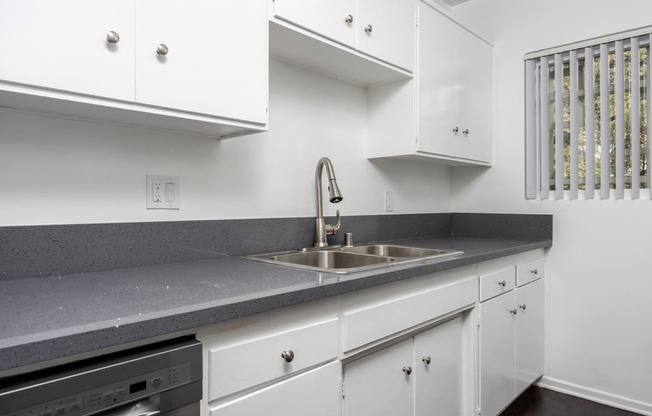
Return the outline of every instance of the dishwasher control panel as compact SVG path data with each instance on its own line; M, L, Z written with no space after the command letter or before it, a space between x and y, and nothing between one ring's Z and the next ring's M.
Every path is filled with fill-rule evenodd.
M132 356L126 355L110 361L97 363L92 366L82 367L72 372L66 371L42 378L36 378L27 382L22 381L11 388L4 388L0 384L0 416L101 416L110 409L115 409L127 411L133 407L137 414L155 411L157 415L163 411L158 406L167 403L180 403L186 401L198 401L201 397L201 345L196 341L186 341L178 345L166 345L167 351L160 347L153 350L140 351Z
M107 385L72 395L6 414L1 416L79 416L90 413L94 413L133 401L191 382L191 367L190 362L174 366Z

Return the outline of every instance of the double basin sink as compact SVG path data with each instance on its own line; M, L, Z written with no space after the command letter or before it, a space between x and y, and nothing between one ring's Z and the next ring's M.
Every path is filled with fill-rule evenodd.
M341 274L367 270L392 265L462 254L462 251L434 249L425 249L398 245L380 244L365 244L367 245L344 246L332 246L321 248L315 248L301 249L297 251L291 251L245 256L249 259L303 269Z

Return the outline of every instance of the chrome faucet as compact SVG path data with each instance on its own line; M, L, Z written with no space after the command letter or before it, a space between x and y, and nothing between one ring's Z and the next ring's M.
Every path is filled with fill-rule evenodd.
M315 247L324 247L328 245L327 240L327 236L332 236L340 229L340 213L337 209L336 214L337 221L336 224L325 224L323 213L322 190L322 186L321 182L323 169L325 165L328 178L329 201L332 203L339 203L343 198L337 184L335 175L332 163L328 158L324 157L319 160L316 168L315 177L316 201Z

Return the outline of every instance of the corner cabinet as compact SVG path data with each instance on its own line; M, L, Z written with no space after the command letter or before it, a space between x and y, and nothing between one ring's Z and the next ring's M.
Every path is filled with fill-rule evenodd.
M204 0L118 0L106 8L95 2L64 0L54 3L43 0L28 3L9 0L0 4L0 53L4 57L0 63L0 106L64 115L157 126L219 137L265 128L267 123L268 61L267 0L230 0L215 2Z
M368 145L368 158L401 158L411 160L430 161L453 165L491 165L493 157L493 47L488 43L427 2L418 0L417 49L417 66L415 80L394 82L369 89L371 130Z
M488 262L479 265L480 287L479 359L480 375L479 411L482 416L496 416L521 393L544 373L544 266L543 257L530 259L525 259L515 267L500 261Z

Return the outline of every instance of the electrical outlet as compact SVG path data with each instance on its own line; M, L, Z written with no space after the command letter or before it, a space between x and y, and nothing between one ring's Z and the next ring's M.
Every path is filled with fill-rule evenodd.
M385 190L384 194L385 206L385 212L393 212L393 192L390 190Z
M180 209L180 177L168 176L147 175L146 186L146 209L171 209L176 210Z

